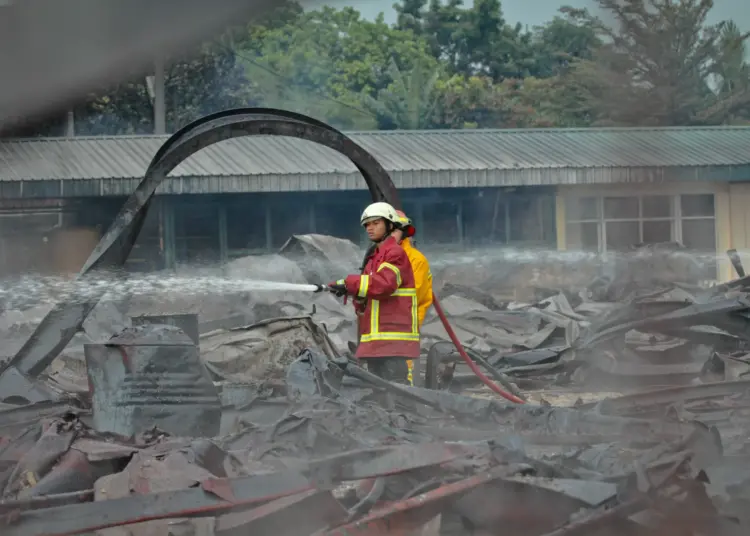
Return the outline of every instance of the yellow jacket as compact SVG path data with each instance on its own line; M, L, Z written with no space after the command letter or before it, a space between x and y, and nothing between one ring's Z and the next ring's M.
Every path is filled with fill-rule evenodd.
M418 317L419 327L421 327L427 311L433 302L432 287L432 276L429 264L425 256L419 251L412 246L409 238L404 238L401 245L406 253L411 264L415 280L418 303Z

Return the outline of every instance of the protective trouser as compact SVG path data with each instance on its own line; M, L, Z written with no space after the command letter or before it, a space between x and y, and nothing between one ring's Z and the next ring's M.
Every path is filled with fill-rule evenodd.
M396 383L406 385L410 385L409 378L410 373L407 359L400 357L380 357L363 359L361 360L366 363L368 371L381 378Z

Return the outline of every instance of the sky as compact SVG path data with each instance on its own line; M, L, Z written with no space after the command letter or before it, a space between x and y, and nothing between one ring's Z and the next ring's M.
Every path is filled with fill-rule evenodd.
M502 0L503 11L507 21L513 24L520 22L531 27L543 24L555 16L560 7L567 5L578 8L586 7L591 9L595 3L591 0ZM312 8L322 5L330 5L335 7L352 6L359 10L365 18L373 19L382 11L385 15L386 22L395 23L396 15L392 7L394 0L310 0L304 4ZM713 23L732 18L742 31L750 31L750 0L714 0L714 7L711 13L709 22ZM471 5L474 0L465 0L466 5Z

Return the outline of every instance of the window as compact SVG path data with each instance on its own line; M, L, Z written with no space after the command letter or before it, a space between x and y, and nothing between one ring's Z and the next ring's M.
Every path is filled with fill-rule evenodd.
M715 255L716 249L715 207L713 194L686 194L676 195L613 196L571 198L566 200L567 234L569 248L603 252L624 250L640 243L654 243L676 241L698 253L706 253L705 264L706 279L714 279L716 271Z

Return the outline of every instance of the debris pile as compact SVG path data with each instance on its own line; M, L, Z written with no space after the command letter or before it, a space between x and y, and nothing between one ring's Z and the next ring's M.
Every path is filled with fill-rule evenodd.
M705 271L701 263L673 245L639 247L631 256L619 259L615 269L599 271L611 274L588 278L587 285L553 289L531 285L522 289L532 300L524 302L509 298L507 288L488 279L474 287L444 282L441 292L442 302L463 342L523 388L530 389L573 382L580 386L596 385L598 390L690 384L695 382L740 379L750 372L750 354L746 327L750 312L750 280L736 260L732 261L742 277L726 284L705 287L699 283ZM439 387L459 389L478 381L461 366L455 367L457 356L443 341L447 340L436 318L428 316L423 331L423 342L428 349L427 370Z
M107 535L198 534L204 535L257 534L309 535L388 534L430 529L432 534L594 535L601 534L734 535L750 526L743 506L749 486L745 449L750 382L704 385L617 399L577 408L508 405L502 401L384 383L345 359L330 359L317 349L308 349L289 365L284 387L271 394L256 389L252 399L235 405L232 423L217 438L179 437L159 427L175 427L174 413L189 419L194 407L175 408L170 418L155 417L149 429L145 423L129 437L93 430L100 409L49 403L0 411L0 432L7 440L0 450L3 497L0 508L3 535L13 536L95 534Z
M641 254L644 278L624 269L560 290L527 284L524 302L497 277L474 286L456 280L439 286L442 305L471 356L497 380L529 396L521 406L465 389L474 378L457 366L446 336L430 316L424 326L424 386L406 387L378 379L349 359L351 312L329 295L315 296L302 305L298 295L237 296L223 313L206 299L198 315L150 309L130 320L115 307L106 309L115 331L91 316L88 330L42 379L40 392L58 395L34 404L0 406L0 534L14 536L94 534L98 536L238 535L325 536L402 534L446 535L601 536L741 536L749 529L750 457L750 381L744 377L750 279L741 278L709 289L669 279L681 271L655 269L656 259ZM326 247L324 237L298 238L287 243L277 271L261 278L304 283L330 274L333 259L342 249L355 267L360 261L355 247ZM596 384L599 391L608 382L629 394L561 407L543 399L552 388L573 390ZM256 277L269 265L242 258L224 269ZM319 250L314 263L305 264L312 247Z

